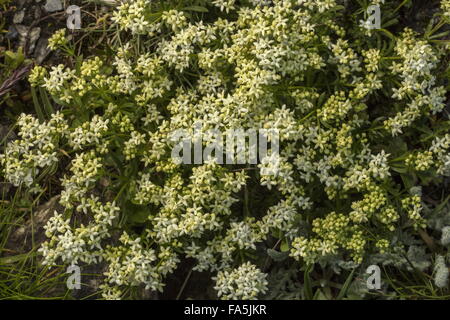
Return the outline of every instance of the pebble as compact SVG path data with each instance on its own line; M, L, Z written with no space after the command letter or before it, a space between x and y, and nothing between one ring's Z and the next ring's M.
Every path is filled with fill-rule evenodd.
M10 25L8 29L8 31L5 36L6 36L7 39L12 40L16 39L17 38L19 34L16 28L12 25Z
M14 24L18 24L22 23L24 18L25 12L25 10L21 10L16 13L15 14L13 18L13 22Z
M34 51L36 44L36 43L40 36L41 30L41 28L39 27L34 27L36 28L31 29L29 36L29 53L31 53Z
M39 20L41 17L42 13L40 7L41 6L35 6L34 11L34 16L35 20Z
M28 27L24 25L19 24L15 25L15 27L17 31L21 37L26 37L28 33L29 27Z
M20 24L14 26L16 28L19 35L19 47L25 47L27 40L27 36L30 28L24 25L18 25Z
M44 37L42 37L38 40L34 53L34 57L36 61L37 64L41 64L48 55L50 53L50 49L48 47L48 39Z
M47 1L44 7L47 12L52 12L61 11L63 8L62 4L60 0L47 0Z

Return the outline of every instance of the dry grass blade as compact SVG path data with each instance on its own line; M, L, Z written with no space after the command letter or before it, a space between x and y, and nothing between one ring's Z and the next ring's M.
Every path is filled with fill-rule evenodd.
M4 95L5 94L10 91L15 84L19 81L23 79L30 70L32 68L33 64L32 63L25 66L17 68L0 86L0 96Z

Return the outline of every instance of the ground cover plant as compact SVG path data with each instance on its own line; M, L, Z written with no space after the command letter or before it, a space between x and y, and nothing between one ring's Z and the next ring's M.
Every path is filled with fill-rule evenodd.
M277 299L448 298L448 248L450 244L449 181L450 170L449 95L449 41L450 1L392 1L284 0L262 1L213 0L155 1L132 0L115 4L105 18L110 22L101 28L103 42L90 52L77 50L77 35L61 28L49 40L49 47L65 59L50 66L35 65L28 77L37 111L19 114L15 130L17 138L5 143L0 157L1 171L5 181L13 185L14 197L57 199L58 205L45 222L45 239L33 250L45 267L78 265L84 268L96 266L100 282L98 297L109 299L141 298L153 291L166 298ZM272 130L279 133L279 154L261 158L258 164L222 164L208 158L195 165L175 162L172 152L177 145L171 133L183 130L203 137L203 148L218 137L209 135L214 129L223 140L228 130ZM382 287L370 292L365 283L367 266L378 265L383 271ZM378 29L367 28L368 7L379 6L382 20ZM194 277L201 289L189 284ZM200 122L201 132L194 130Z

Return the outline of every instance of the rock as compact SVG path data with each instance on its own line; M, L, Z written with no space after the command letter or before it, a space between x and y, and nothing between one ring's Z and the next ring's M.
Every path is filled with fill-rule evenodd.
M19 46L24 47L27 43L28 45L28 52L29 54L33 52L35 48L37 40L39 39L41 31L41 27L35 27L30 29L30 27L24 25L18 24L16 24L15 27L16 28L19 35Z
M34 18L35 20L39 20L40 19L42 15L42 10L41 12L40 6L35 6L34 11Z
M20 226L15 228L15 230L11 233L5 246L7 248L16 253L24 253L30 251L33 247L31 232L34 232L34 244L38 246L47 239L44 227L48 220L53 216L55 211L62 212L63 208L58 204L59 196L55 196L46 203L37 208L35 212L31 214L33 217L29 216L27 220Z
M18 24L16 24L15 27L20 36L21 37L25 38L27 36L29 29L30 28L24 25Z
M100 0L101 3L106 5L109 6L117 6L118 2L117 0Z
M5 36L6 36L7 39L12 40L16 39L17 38L19 34L16 28L12 25L10 25L8 29L8 31Z
M17 12L16 12L13 18L13 22L14 24L18 24L22 23L24 18L25 12L25 10L21 10Z
M36 44L36 43L40 36L41 30L39 27L32 28L29 34L29 46L28 50L30 54L31 53L34 51Z
M44 7L47 12L52 12L61 11L63 8L62 4L60 0L47 0L47 1Z
M22 25L17 24L15 27L16 28L19 35L19 45L17 46L24 48L27 42L27 38L29 30L29 27Z
M41 64L45 59L47 57L51 50L48 47L48 38L42 37L38 40L34 53L34 57L36 61L37 64Z
M19 8L23 8L28 6L33 0L18 0L17 3L17 7Z

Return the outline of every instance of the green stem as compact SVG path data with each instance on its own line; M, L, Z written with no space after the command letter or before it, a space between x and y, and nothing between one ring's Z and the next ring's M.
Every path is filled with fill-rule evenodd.
M409 2L409 0L405 0L391 13L394 14L399 10L408 2Z

